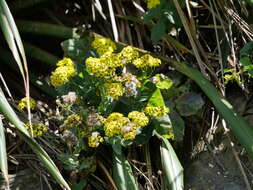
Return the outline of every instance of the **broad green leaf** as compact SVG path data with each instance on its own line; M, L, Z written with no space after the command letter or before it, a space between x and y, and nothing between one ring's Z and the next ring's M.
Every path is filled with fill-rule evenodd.
M117 153L114 150L113 153L113 178L118 189L119 190L138 190L138 186L135 179L132 171L131 166L127 159L125 157L122 151Z
M253 42L248 42L248 43L244 45L244 46L240 51L240 56L243 57L241 56L253 55ZM253 0L252 1L253 3Z
M160 89L157 88L151 96L148 102L147 106L155 106L153 107L158 106L165 106L164 100L162 95Z
M154 129L154 125L151 124L147 126L142 129L142 132L135 137L135 143L138 147L138 145L142 145L148 143L149 139L153 136Z
M161 19L152 27L151 32L151 40L155 43L157 43L162 37L166 32L166 26L164 22Z
M184 121L181 117L176 111L172 110L171 110L169 114L170 119L172 126L174 134L174 136L173 140L178 141L182 141L184 137L185 126L185 122Z
M184 136L185 125L184 121L180 116L178 113L173 110L171 110L169 114L164 116L165 117L157 118L155 121L155 128L157 133L162 136L168 139L172 139L171 138L176 141L182 141Z
M162 166L162 170L164 174L164 178L167 185L168 185L168 189L175 190L183 190L184 188L184 183L183 168L174 150L169 141L165 138L158 135L158 137L162 139L162 145L160 146L161 160Z
M165 116L158 118L155 119L155 129L158 134L168 139L174 138L174 132L173 130L171 121L169 115L166 114Z
M0 116L0 166L2 173L3 176L5 180L5 188L8 190L9 188L8 170L7 155L6 149L6 145L5 134L3 125L1 115Z
M204 104L204 102L201 96L195 93L191 92L190 93L186 93L179 97L176 101L176 107L180 114L180 115L185 116L190 116L196 114L198 110L200 110Z

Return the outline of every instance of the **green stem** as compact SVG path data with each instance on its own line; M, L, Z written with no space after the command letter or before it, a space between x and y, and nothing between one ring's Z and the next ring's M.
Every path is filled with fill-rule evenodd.
M71 38L79 38L80 36L76 33L75 29L70 28L68 27L52 24L38 22L21 20L17 20L16 22L19 30L21 33L25 33L37 35L44 35L52 37L62 38L66 39Z

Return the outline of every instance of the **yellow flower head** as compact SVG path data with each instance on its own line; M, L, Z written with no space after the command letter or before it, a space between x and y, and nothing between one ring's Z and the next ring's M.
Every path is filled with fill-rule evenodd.
M64 57L62 60L58 61L56 65L59 67L63 66L67 66L74 67L75 66L72 60L69 58Z
M80 115L78 114L71 114L73 115L69 115L66 120L65 120L63 125L65 126L63 127L69 128L67 129L77 127L82 123L82 119Z
M36 137L42 136L43 134L47 132L47 127L42 123L32 123L32 124L31 126L29 122L24 124L26 125L25 126L29 133L32 134L33 132L33 136ZM32 133L31 131L32 129Z
M152 67L156 67L160 65L161 65L161 60L157 58L155 58L148 54L146 54L141 57L133 61L133 63L136 67L141 69L143 68Z
M124 140L131 140L135 139L137 132L137 131L136 127L134 123L131 122L126 125L122 127L121 132L122 135Z
M138 51L133 48L134 47L128 46L124 48L123 48L119 55L120 55L120 58L122 62L128 64L126 63L130 63L134 60L137 59L139 55Z
M22 98L19 103L17 107L20 111L25 109L26 107L27 109L27 98L25 97L26 98ZM30 102L30 109L33 110L36 108L36 102L33 98L29 98Z
M157 107L151 106L149 106L145 108L144 111L145 113L152 116L156 118L158 118L162 117L168 113L169 113L169 108L165 106L155 106Z
M150 9L160 4L160 0L147 0L147 8Z
M71 59L67 58L62 59L64 60L59 61L56 65L58 66L54 72L52 72L52 74L50 78L51 80L51 84L56 87L59 86L61 86L68 82L69 78L75 75L75 66Z
M112 53L115 49L116 51L116 44L111 40L107 38L101 38L94 40L91 44L91 46L95 49L96 49L97 52L100 56L106 53Z
M93 132L89 138L88 136L88 146L94 148L98 147L100 143L101 143L105 140L100 136L99 132Z
M136 124L137 127L143 127L147 125L149 121L148 117L142 112L134 111L133 111L128 114L128 118L135 124Z
M111 53L107 53L99 58L95 58L91 57L87 58L85 62L86 64L87 69L89 72L97 77L104 78L111 78L115 76L116 74L115 75L116 68L122 66L122 63L121 63L118 55L116 54Z
M130 120L122 115L122 114L115 112L111 114L110 114L104 123L104 127L105 133L106 136L111 137L117 135L119 135L121 132L122 127L126 125L126 124L130 122Z
M106 90L106 94L114 99L118 99L121 95L122 97L124 93L124 88L123 88L121 83L106 83L105 86Z

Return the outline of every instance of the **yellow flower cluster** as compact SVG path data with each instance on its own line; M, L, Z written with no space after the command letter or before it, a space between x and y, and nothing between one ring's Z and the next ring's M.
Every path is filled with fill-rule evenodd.
M133 111L128 114L128 118L135 124L136 124L137 127L143 127L147 125L149 121L148 117L144 114L146 113L135 111Z
M160 4L160 0L147 0L147 8L150 9Z
M33 135L34 137L38 137L43 135L43 134L47 132L47 127L42 123L32 123L32 127L29 122L24 124L26 125L25 126L27 130L28 130L30 134L32 134L31 131L32 128Z
M109 115L105 121L104 124L105 135L109 137L111 137L117 135L122 135L123 139L126 140L133 140L135 137L137 133L138 128L146 126L148 124L149 120L145 115L144 113L136 111L135 111L128 113L128 117L124 117L123 114L115 112Z
M115 135L119 135L121 132L122 127L129 123L130 121L129 119L123 116L123 114L115 112L111 114L110 114L107 118L104 123L104 127L105 135L109 137L111 137Z
M128 46L124 48L123 48L121 52L119 54L121 61L125 64L131 63L134 60L138 58L139 54L137 50L135 50L132 46Z
M17 107L18 111L19 109L20 111L25 109L26 107L27 109L27 98L25 97L26 98L22 98L19 103ZM36 108L36 102L33 98L29 98L30 102L30 109L33 110Z
M63 126L66 128L64 129L68 128L66 129L77 127L82 123L82 119L80 115L78 114L71 114L73 115L69 115L66 120L65 119Z
M106 53L112 53L115 49L116 51L116 44L111 40L107 38L101 38L94 40L91 44L91 46L95 49L96 49L97 52L100 56L105 54Z
M106 90L106 94L114 99L118 99L121 95L122 97L124 93L124 89L121 83L106 83L105 86Z
M155 106L157 107L153 106L149 106L145 108L144 111L145 113L152 116L156 118L158 118L162 117L168 113L169 113L169 108L165 106Z
M104 78L110 78L114 76L115 76L116 68L122 66L122 64L119 58L119 54L107 53L105 54L99 58L96 58L90 57L86 59L86 65L87 69L89 72L97 77Z
M136 67L141 69L143 68L152 67L156 67L160 65L161 65L161 60L157 58L155 58L148 54L146 54L141 57L133 61L133 63Z
M88 146L94 148L98 147L100 143L102 143L104 140L100 135L98 132L93 132L89 138L88 136Z
M58 86L61 86L67 82L68 82L69 78L75 75L75 66L73 62L70 58L64 58L61 60L56 64L57 66L56 70L53 72L52 73L51 78L50 76L51 84L56 87Z

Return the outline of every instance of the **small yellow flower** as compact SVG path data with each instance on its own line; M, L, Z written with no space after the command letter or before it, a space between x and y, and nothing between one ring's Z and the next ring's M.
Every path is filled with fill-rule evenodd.
M105 86L106 90L106 94L114 99L118 99L119 97L123 96L124 92L124 88L123 88L121 83L106 83Z
M150 9L160 4L160 0L147 0L147 8Z
M106 53L112 53L117 48L115 43L111 40L107 38L101 38L94 40L91 44L91 46L95 49L96 49L97 52L100 56Z
M122 62L128 64L126 63L130 63L134 60L137 59L139 55L138 51L133 48L134 47L128 46L124 48L123 48L119 55L120 55L120 60L121 58Z
M20 111L25 109L26 107L27 109L27 98L25 97L26 98L22 98L19 103L17 107ZM30 102L30 109L33 110L36 108L36 102L33 98L29 98Z
M42 123L32 123L32 127L29 122L24 124L26 125L25 126L29 133L32 134L33 131L33 136L36 137L42 136L43 134L47 132L47 127ZM32 133L31 131L32 128Z
M133 61L133 63L136 67L141 69L143 68L152 67L156 67L160 65L161 65L161 60L157 58L155 58L148 54L146 54L141 57Z
M136 124L137 127L143 127L147 125L149 121L148 117L142 112L134 111L133 111L128 114L128 118L135 124Z
M77 127L82 123L82 119L80 115L78 114L72 114L71 116L70 114L64 122L63 126L68 129L71 128Z
M169 108L165 106L159 106L155 107L153 106L149 106L145 108L144 111L145 113L152 116L156 118L158 118L162 117L168 113L169 113Z
M68 82L69 78L75 75L75 68L74 64L71 59L67 58L63 58L63 60L60 60L56 65L58 66L54 72L52 72L52 74L50 78L51 80L51 84L56 87L59 86L61 86Z
M100 135L98 132L93 132L89 138L88 136L88 146L94 148L98 147L100 143L102 143L104 140Z

